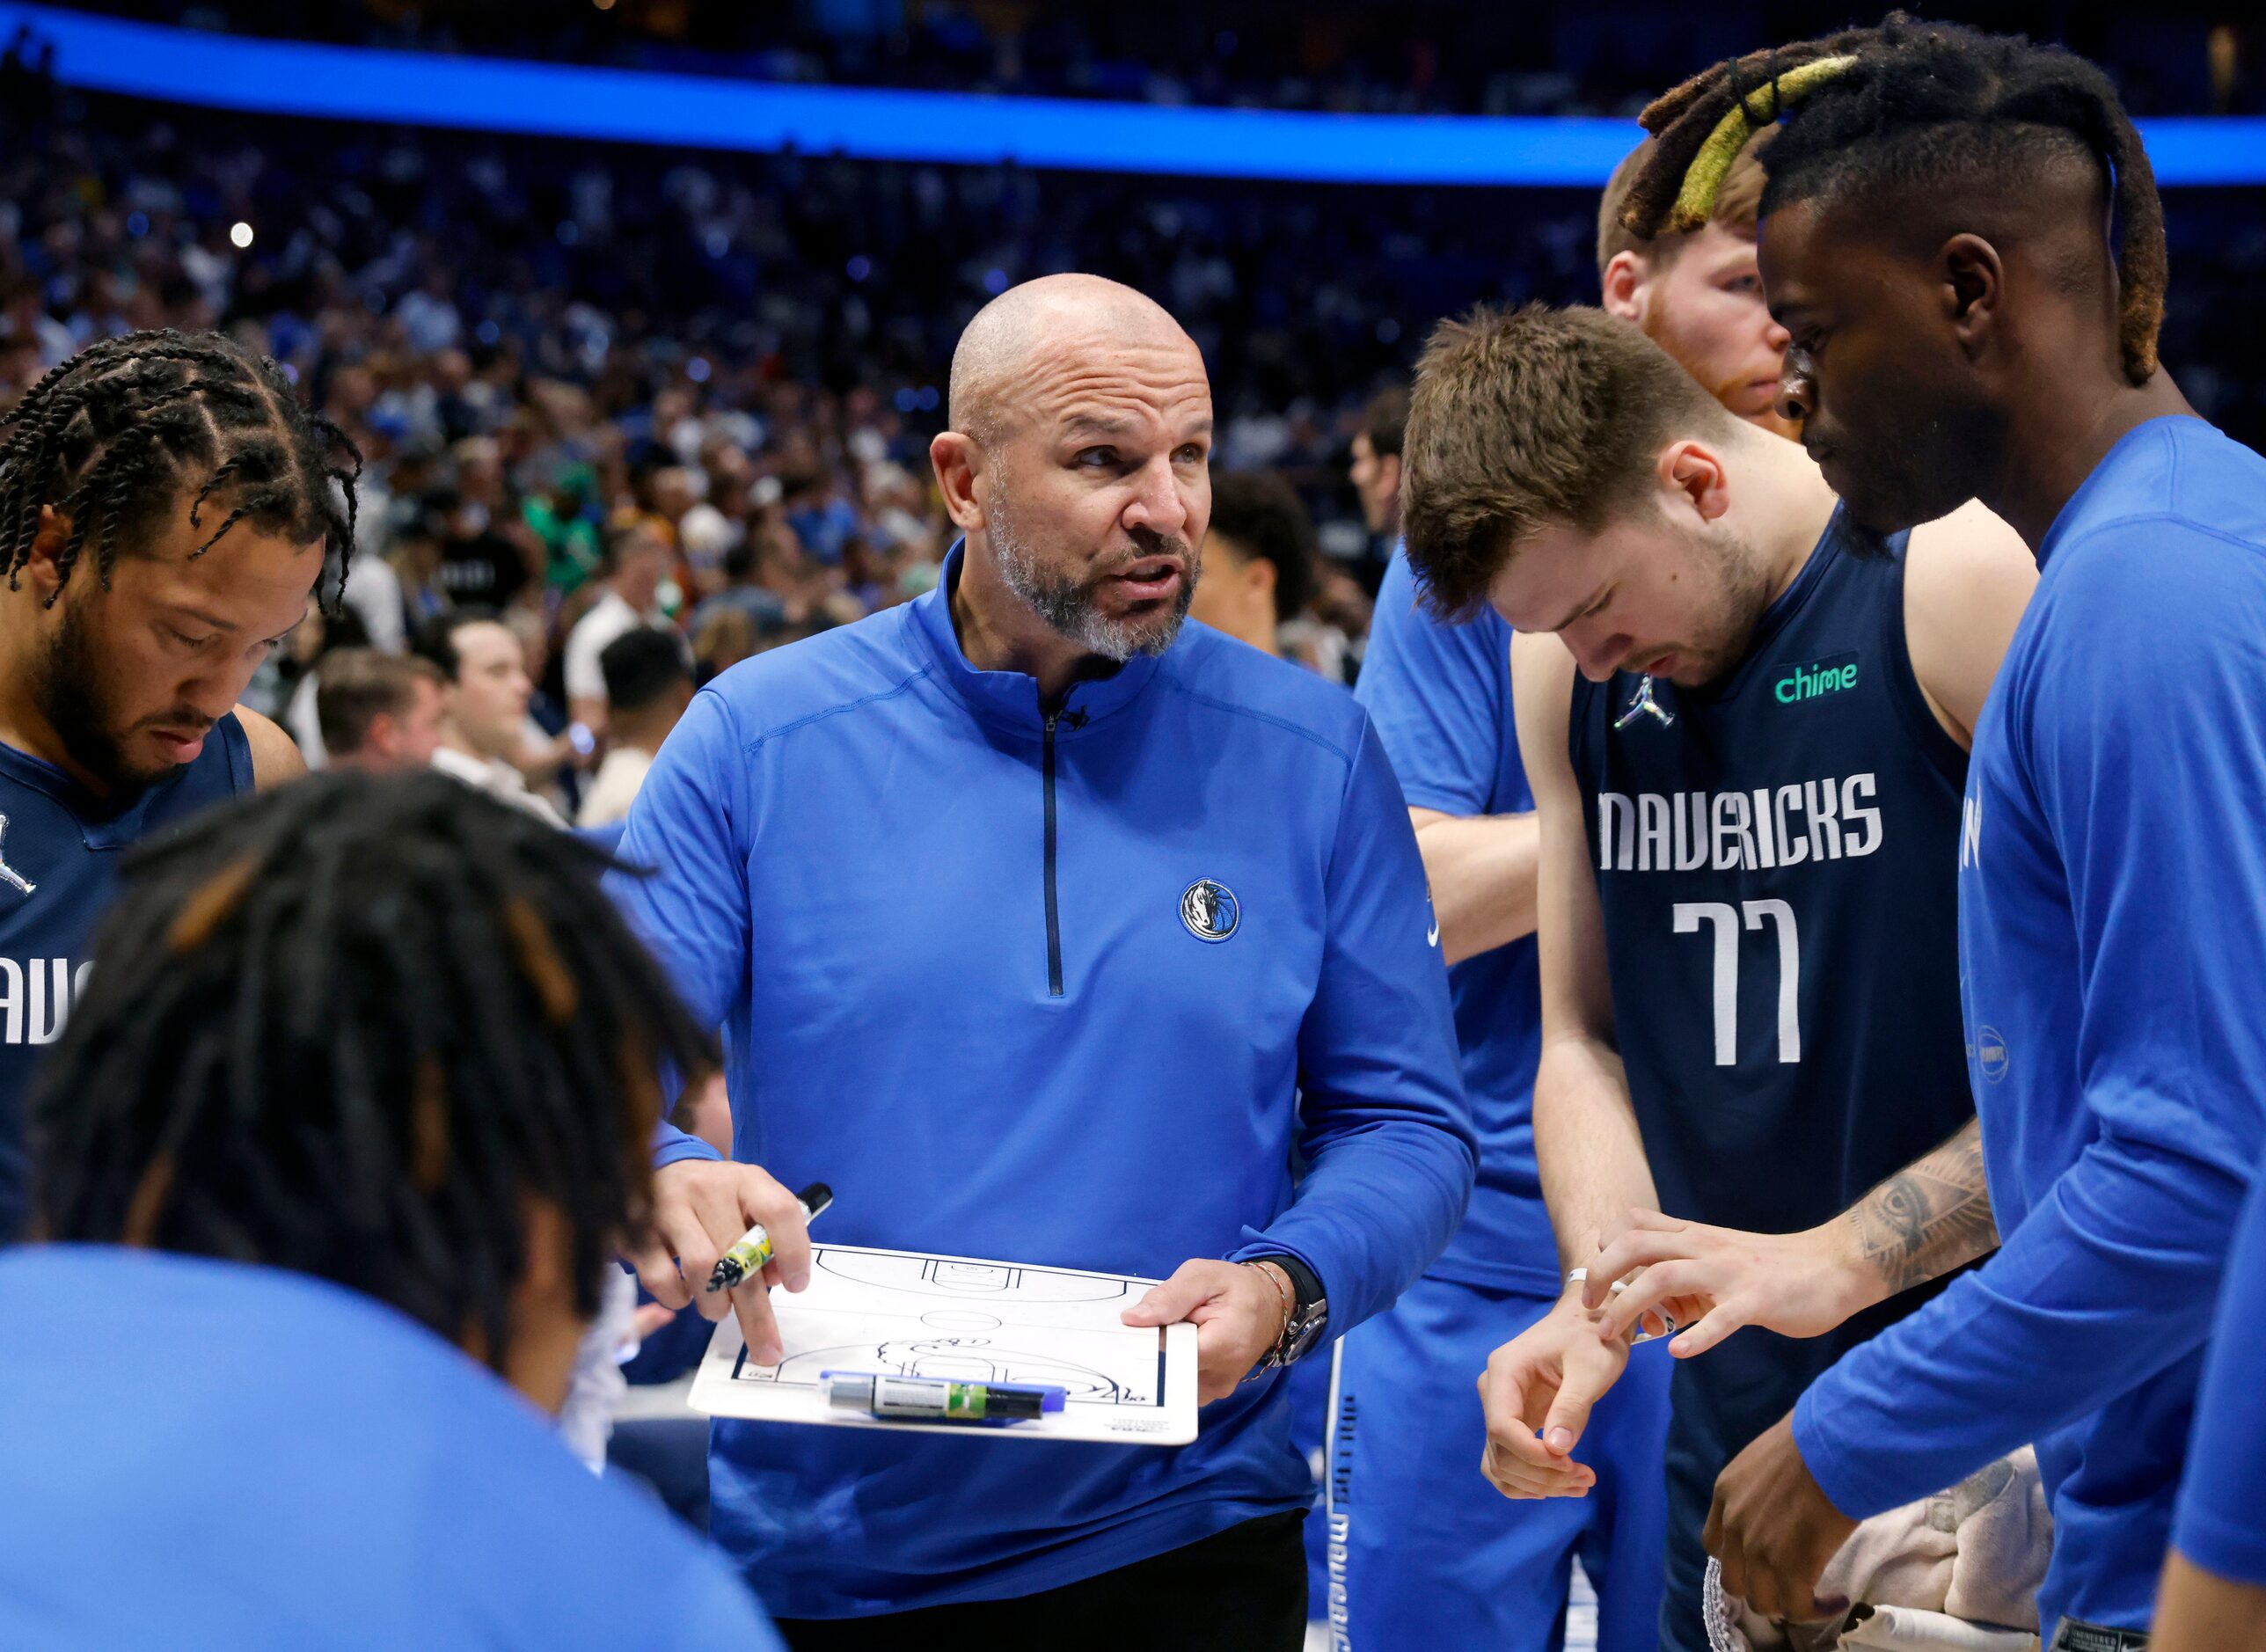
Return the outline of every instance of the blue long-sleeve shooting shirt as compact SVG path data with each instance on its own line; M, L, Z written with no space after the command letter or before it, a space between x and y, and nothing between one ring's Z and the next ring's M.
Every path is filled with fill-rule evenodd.
M2146 421L2123 437L2065 506L2040 548L2042 577L1979 722L1970 773L1961 850L1961 948L1969 1056L2001 1250L1922 1310L1846 1357L1807 1392L1794 1415L1797 1444L1822 1488L1844 1513L1860 1517L1926 1495L2014 1447L2034 1441L2054 1503L2056 1549L2039 1605L2047 1631L2061 1614L2116 1628L2147 1626L2183 1465L2204 1348L2242 1197L2266 1138L2259 1077L2266 1066L2266 462L2193 417Z

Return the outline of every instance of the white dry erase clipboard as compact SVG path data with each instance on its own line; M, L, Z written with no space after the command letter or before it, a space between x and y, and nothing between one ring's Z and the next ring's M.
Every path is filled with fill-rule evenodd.
M1157 1282L1149 1279L923 1254L818 1244L808 1290L771 1295L786 1354L778 1366L759 1366L748 1358L735 1315L720 1321L689 1396L692 1407L713 1417L975 1436L1181 1445L1197 1437L1197 1328L1186 1322L1158 1329L1125 1327L1119 1316ZM1063 1412L1003 1427L884 1421L823 1405L818 1378L829 1370L1060 1386L1067 1393Z

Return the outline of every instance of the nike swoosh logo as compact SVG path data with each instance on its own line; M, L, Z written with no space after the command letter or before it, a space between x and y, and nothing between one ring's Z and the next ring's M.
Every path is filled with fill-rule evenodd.
M1440 931L1436 918L1428 932L1428 946L1436 947L1439 941Z

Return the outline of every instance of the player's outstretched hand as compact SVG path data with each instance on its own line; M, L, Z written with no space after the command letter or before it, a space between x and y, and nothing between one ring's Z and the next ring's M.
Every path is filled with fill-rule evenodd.
M626 1253L647 1292L671 1309L691 1305L710 1320L720 1320L728 1305L736 1314L750 1356L764 1364L776 1364L784 1352L768 1294L776 1284L798 1292L808 1286L812 1261L806 1220L795 1195L759 1166L727 1161L683 1159L654 1173L653 1232ZM705 1289L719 1257L760 1222L773 1244L773 1258L760 1274L727 1291Z
M1231 1394L1280 1338L1289 1317L1290 1282L1272 1263L1246 1264L1201 1259L1185 1261L1170 1278L1153 1287L1120 1317L1128 1326L1162 1326L1188 1320L1198 1326L1198 1402L1202 1406Z
M1653 1211L1635 1210L1607 1230L1583 1287L1585 1305L1600 1310L1599 1334L1619 1339L1644 1315L1665 1312L1680 1328L1668 1346L1678 1359L1702 1354L1743 1327L1753 1325L1791 1337L1813 1337L1831 1331L1879 1295L1866 1290L1867 1276L1846 1220L1790 1234L1761 1234L1684 1221ZM1612 1282L1625 1279L1626 1288L1612 1292Z
M1833 1608L1816 1600L1816 1583L1857 1524L1831 1503L1807 1467L1796 1445L1790 1414L1744 1449L1724 1470L1717 1480L1702 1540L1707 1552L1721 1562L1723 1589L1766 1617L1801 1620L1831 1615Z
M1586 1495L1596 1482L1595 1471L1571 1458L1596 1403L1619 1377L1627 1362L1628 1346L1625 1340L1604 1341L1597 1335L1597 1314L1583 1306L1579 1286L1570 1286L1548 1314L1520 1335L1495 1349L1478 1383L1488 1426L1480 1472L1506 1496L1521 1499Z

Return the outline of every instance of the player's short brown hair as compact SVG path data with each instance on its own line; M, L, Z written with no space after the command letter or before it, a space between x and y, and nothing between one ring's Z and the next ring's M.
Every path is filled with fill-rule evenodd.
M449 681L437 666L427 659L365 648L342 648L327 654L318 665L316 694L317 718L325 753L334 756L348 756L361 749L376 718L383 713L402 718L412 706L414 683L420 677L444 689Z
M1417 367L1404 453L1403 528L1410 564L1428 604L1443 617L1463 617L1479 607L1521 540L1547 524L1568 523L1587 533L1646 497L1655 459L1663 447L1680 435L1721 434L1736 422L1679 365L1639 330L1591 307L1556 309L1538 303L1514 311L1483 307L1435 328Z
M1622 159L1609 179L1599 203L1597 236L1597 265L1601 278L1613 258L1623 251L1639 252L1661 267L1674 260L1690 238L1670 230L1649 240L1635 234L1621 223L1630 189L1651 161L1658 140L1648 136ZM1717 195L1708 222L1751 239L1756 236L1760 201L1766 178L1759 153L1773 134L1767 129L1756 135L1733 160Z

